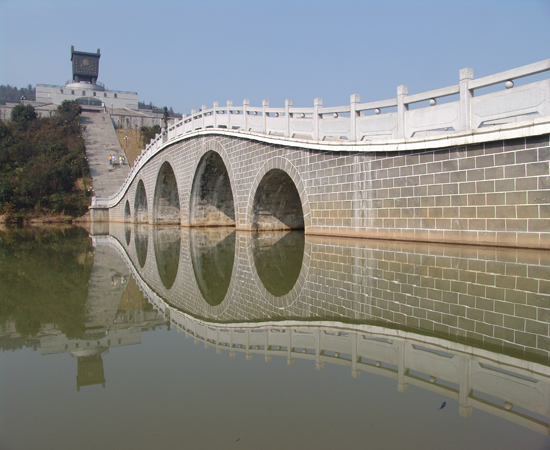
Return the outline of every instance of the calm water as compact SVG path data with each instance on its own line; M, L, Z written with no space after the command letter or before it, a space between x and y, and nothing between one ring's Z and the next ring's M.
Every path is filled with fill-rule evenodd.
M331 449L335 448L374 449L402 448L419 449L550 449L549 428L550 406L550 252L303 237L301 233L251 235L222 228L208 231L112 225L94 228L90 236L84 229L10 229L0 231L0 449L127 449L174 448L213 449Z

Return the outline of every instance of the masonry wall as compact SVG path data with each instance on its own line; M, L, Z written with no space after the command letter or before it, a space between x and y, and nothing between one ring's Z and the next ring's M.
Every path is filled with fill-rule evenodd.
M181 210L181 225L190 225L191 186L200 158L208 151L215 151L221 156L228 172L234 199L236 228L246 230L252 228L253 199L262 179L270 169L281 169L288 174L296 186L302 205L306 233L310 234L527 247L550 248L550 181L549 164L550 156L549 135L493 142L471 146L422 151L374 153L344 153L294 149L250 140L212 134L191 138L169 145L152 158L138 174L122 201L110 211L110 221L124 221L124 204L126 199L134 206L135 185L140 178L144 180L150 212L148 220L153 221L154 189L160 165L167 160L176 174Z

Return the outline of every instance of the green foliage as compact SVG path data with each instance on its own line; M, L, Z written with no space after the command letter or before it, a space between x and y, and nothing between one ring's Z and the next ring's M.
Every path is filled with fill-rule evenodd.
M29 84L26 88L17 89L19 88L12 86L8 85L0 85L0 104L6 104L6 102L19 102L22 97L30 101L35 101L36 96L35 93L35 88Z
M8 229L4 232L0 232L0 324L9 321L15 322L17 332L26 337L36 335L43 324L52 324L59 326L69 339L80 337L85 329L85 306L87 298L88 284L93 263L92 247L87 233L81 228L75 227L61 230L43 229Z
M169 107L169 108L165 106L163 107L158 107L154 106L152 102L149 102L149 104L143 103L145 102L138 101L138 109L146 109L157 112L163 111L168 108L169 117L181 117L181 113L178 113L174 112L173 107Z
M58 108L57 114L51 118L33 118L27 109L16 114L17 119L4 123L0 122L0 198L0 213L25 213L33 211L39 213L63 213L75 216L84 215L90 202L86 191L75 189L76 181L80 178L89 177L89 173L80 123L80 106L74 102L64 102Z
M168 109L167 107L164 107L163 116L164 128L167 129L168 127L168 120L169 116Z
M12 121L25 128L33 121L37 119L37 114L33 106L29 104L26 105L22 104L18 104L12 109L10 117Z
M141 126L140 130L142 134L142 142L143 146L145 146L154 138L156 134L161 132L161 129L159 125L154 125L150 127L146 126Z

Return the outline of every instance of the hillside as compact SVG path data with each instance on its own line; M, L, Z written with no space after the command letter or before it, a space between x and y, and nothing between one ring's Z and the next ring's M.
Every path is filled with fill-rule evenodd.
M85 214L88 210L91 183L80 122L81 107L75 102L63 102L53 117L39 118L31 105L17 105L12 111L10 120L6 122L0 121L0 214L4 214L8 220L19 220L38 215L67 215L75 217Z

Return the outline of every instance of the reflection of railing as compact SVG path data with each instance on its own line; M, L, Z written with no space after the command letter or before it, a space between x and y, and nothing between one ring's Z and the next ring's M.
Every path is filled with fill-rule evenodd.
M108 245L116 249L129 267L138 285L157 310L161 312L176 326L197 342L203 342L206 348L215 347L218 353L227 349L232 357L238 352L251 359L254 354L263 356L268 363L273 356L286 357L288 365L293 365L296 358L314 361L317 369L322 369L325 362L349 366L353 377L359 377L363 371L397 379L399 391L406 392L409 383L459 401L459 414L468 417L475 407L544 434L549 432L548 418L550 411L550 368L544 365L436 337L425 336L412 332L362 324L345 324L340 322L288 320L275 322L267 321L260 323L217 323L196 318L169 305L143 279L133 264L121 243L113 236L94 238L94 245Z
M474 80L472 69L461 69L459 84L418 94L408 95L408 86L398 86L396 98L376 102L360 103L359 95L352 95L349 105L334 107L322 107L322 99L315 99L313 107L294 107L291 100L286 100L284 108L271 108L265 99L260 107L251 106L246 99L240 107L228 101L226 106L220 106L216 101L210 110L204 106L198 111L194 110L152 140L137 158L131 171L118 192L108 198L92 199L92 207L111 207L118 203L129 185L143 165L161 150L167 142L183 138L191 133L203 130L222 130L280 137L302 139L302 145L307 147L303 140L328 141L336 139L340 142L337 151L346 149L344 143L379 140L402 139L457 132L467 132L491 125L498 125L530 119L536 116L550 116L550 78L514 88L514 80L544 72L550 71L550 59ZM506 89L473 97L476 90L492 86L503 83ZM372 147L354 145L347 150L358 151L373 151ZM439 100L458 95L457 101L437 104ZM411 110L412 105L420 106Z

